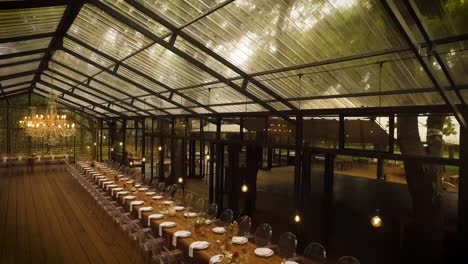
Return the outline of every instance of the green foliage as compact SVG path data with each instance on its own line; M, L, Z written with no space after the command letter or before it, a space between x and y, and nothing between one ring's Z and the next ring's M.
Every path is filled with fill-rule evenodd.
M446 117L444 123L444 125L442 131L443 135L446 136L456 135L457 134L455 125L453 122L451 117Z

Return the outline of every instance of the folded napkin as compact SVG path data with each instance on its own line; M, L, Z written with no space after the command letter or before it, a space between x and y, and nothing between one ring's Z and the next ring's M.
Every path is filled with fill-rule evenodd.
M149 189L145 187L141 188L139 188L138 191L143 191L141 192L146 191Z
M164 222L159 225L159 236L162 236L162 228L165 227L172 227L176 226L176 223L175 222L167 221L168 222Z
M126 195L130 193L127 191L118 191L115 196L118 197L120 195ZM121 188L122 190L124 189L122 188Z
M176 231L173 236L172 243L172 244L175 248L177 245L177 239L178 237L185 238L190 236L192 232L184 230L179 230L181 231Z
M159 200L163 198L163 196L159 195L155 195L157 196L153 196L152 199L157 200Z
M119 192L123 190L123 188L112 188L111 192L111 196L114 196L114 193Z
M123 202L125 205L125 200L132 200L136 198L136 196L129 195L124 197L123 198Z
M209 264L216 264L221 262L224 256L222 255L216 255L212 257L211 258L209 262Z
M208 248L208 247L210 243L206 241L196 241L192 243L191 244L189 247L189 257L192 257L193 259L193 250L196 249L204 249Z
M133 206L136 205L140 205L144 204L144 201L141 201L137 200L139 201L134 201L130 202L130 212L134 211L133 210Z
M106 190L107 190L118 187L119 186L115 184L111 184L106 186Z
M142 212L148 212L153 210L153 207L149 206L145 207L143 207L138 209L138 218L141 219L142 217Z
M150 220L153 219L157 220L160 219L164 218L164 215L162 214L152 214L148 216L148 218L147 223L149 227L150 225Z

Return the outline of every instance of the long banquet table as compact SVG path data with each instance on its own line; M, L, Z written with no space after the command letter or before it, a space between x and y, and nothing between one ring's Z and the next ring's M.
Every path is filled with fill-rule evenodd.
M145 202L141 205L133 205L132 214L136 219L140 208L151 206L154 210L147 212L145 211L141 212L141 224L152 229L154 235L159 236L159 226L162 222L169 221L175 222L177 226L169 228L167 227L162 228L162 236L172 247L172 240L175 232L181 230L186 230L191 232L191 236L184 238L177 238L177 248L184 252L187 257L190 245L196 241L206 241L211 244L206 250L193 250L193 258L199 263L209 263L211 258L216 255L221 254L217 241L223 241L226 234L217 234L211 231L215 226L214 223L204 226L205 231L203 235L199 232L195 232L193 227L188 218L183 215L184 211L177 212L174 216L165 215L163 219L158 220L154 219L150 219L150 225L148 226L148 217L152 214L158 213L164 209L163 200L155 200L150 196L145 194L146 191L135 191L131 192L133 185L128 183L126 178L122 175L118 175L110 169L103 169L101 174L89 167L84 170L89 175L93 174L96 183L102 186L112 185L112 188L105 188L109 194L121 204L128 211L130 211L130 203L137 200ZM283 262L282 258L275 254L270 257L259 257L253 252L256 248L255 244L250 241L243 245L232 244L231 251L240 253L245 252L248 256L249 263L270 264L278 264ZM115 195L119 192L111 192L115 188L122 188L137 198L133 199L123 199L127 194L123 194ZM298 261L303 264L312 263L308 260L302 259Z

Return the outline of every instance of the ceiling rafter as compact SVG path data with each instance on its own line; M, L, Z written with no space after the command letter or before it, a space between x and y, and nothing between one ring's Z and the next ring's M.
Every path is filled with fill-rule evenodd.
M12 79L25 76L36 74L39 71L35 70L30 70L32 71L28 71L16 73L8 75L2 76L0 77L0 81L3 81L8 79Z
M43 33L31 35L22 36L18 36L9 38L4 38L0 39L0 44L3 43L16 42L20 41L24 41L38 39L52 37L55 35L55 32L49 32L47 33Z
M297 111L299 109L264 84L255 79L245 72L224 58L195 39L185 32L180 30L175 26L171 23L162 17L155 13L151 11L146 7L142 4L134 0L124 0L130 4L138 10L167 28L172 31L174 36L179 36L184 39L188 42L201 50L231 70L239 74L242 78L246 79L251 83L258 87L278 101L288 107L289 109Z
M20 93L28 93L30 89L30 87L25 87L27 88L17 89L19 90L8 91L4 93L5 97L10 97L16 95Z
M41 80L39 80L36 82L58 91L62 93L70 96L82 101L100 108L104 110L122 117L125 118L128 116L124 115L118 111L108 107L99 105L92 101L76 94L74 94L67 90L51 84Z
M107 104L108 103L112 103L105 98L94 93L90 93L90 92L85 90L78 87L75 88L86 93L90 95L91 96L103 101ZM130 109L127 107L121 106L123 105L117 105L120 107L123 109L124 109L137 115L140 115L134 110ZM43 75L48 77L57 81L64 82L46 73L42 73Z
M135 86L148 93L179 107L185 111L189 112L195 115L199 114L198 113L191 110L185 106L181 104L171 100L163 96L140 84L135 81L128 78L118 73L114 73L113 71L98 64L86 58L81 55L74 52L66 48L62 48L64 51L97 68L105 72L129 83Z
M425 41L432 50L432 54L434 57L441 68L452 89L453 89L458 99L462 105L466 105L465 101L463 97L457 87L450 73L444 63L440 55L435 48L434 43L429 36L424 26L418 16L416 12L416 7L413 1L404 0L404 3L409 12L410 16L412 17L415 22Z
M166 114L171 115L170 113L159 107L153 104L147 102L141 99L131 95L123 90L120 90L106 83L96 79L95 77L91 76L89 76L83 73L60 62L53 60L55 64L59 65L69 70L84 76L87 78L87 81L79 82L81 81L75 80L74 81L79 84L84 85L92 89L96 89L94 87L90 86L90 81L92 80L98 83L107 87L112 90L117 92L123 94L129 98L137 98L137 100L141 103L151 107L153 108L149 110L157 110L165 113ZM72 78L68 76L67 76L70 80ZM125 100L123 99L118 99L121 100ZM52 70L54 69L50 69L48 70Z
M153 115L152 113L146 110L136 106L132 105L127 102L112 95L94 88L94 87L89 86L89 84L81 84L90 90L96 93L100 93L102 95L112 99L116 101L131 107L137 110L137 111L141 111L149 115ZM48 70L54 73L55 74L60 76L68 80L79 84L80 82L69 76L63 74L54 70L49 68ZM76 88L84 92L90 92L75 86L72 88ZM133 110L127 107L123 107L122 105L119 106L128 110L133 111ZM115 103L107 100L103 100L109 103ZM55 60L54 63L56 63ZM119 90L114 90L117 91Z
M14 87L26 84L30 84L32 82L30 81L26 81L24 82L16 83L4 86L3 85L3 89L7 89L13 87ZM0 85L1 87L1 83Z
M61 6L66 5L71 1L65 0L30 0L28 1L7 1L1 2L0 9L1 10L21 9L32 8L48 7L55 6Z
M0 82L0 89L2 96L5 100L8 106L9 104L9 102L7 98L6 93L5 93L2 85L1 84Z
M238 85L230 81L225 77L220 74L207 66L203 63L195 59L191 56L183 51L171 45L145 28L141 26L133 21L125 17L111 8L100 2L96 0L91 0L90 2L114 18L122 22L135 30L139 32L163 47L185 60L221 81L225 83L235 90L254 101L258 104L275 114L290 122L294 123L295 121L290 118L289 116L285 115L249 92L243 89Z
M90 111L96 114L100 117L104 117L109 118L111 117L107 115L99 112L93 109L83 106L76 104L76 103L65 98L59 98L57 102L63 105L64 106L80 112L91 116L91 114L84 111L83 109L89 110ZM44 90L37 87L35 87L33 91L33 93L37 95L47 99L47 96L44 95L37 92L38 91L43 93L48 94L48 92Z
M416 40L407 26L397 8L392 0L380 0L385 10L397 28L400 34L411 49L416 58L426 74L434 86L438 91L440 95L444 101L453 111L457 120L462 127L466 127L466 121L458 106L449 99L448 91L442 87L440 85L427 64L419 53L419 52Z
M47 48L43 49L38 49L26 51L21 52L11 53L0 55L0 60L7 59L24 56L37 54L40 53L45 53L47 50Z
M36 58L32 59L26 60L14 62L1 65L0 64L0 68L16 66L18 65L30 63L40 61L43 59L41 58Z
M36 83L39 79L42 72L47 68L49 60L53 57L53 52L59 48L62 44L64 35L72 24L85 2L87 0L70 0L65 10L62 18L51 41L50 42L46 52L45 51L44 57L33 80L33 83Z
M190 102L211 112L216 113L216 111L212 109L208 106L202 104L180 92L176 89L172 88L148 75L123 62L126 58L124 60L120 61L92 47L80 40L72 36L66 35L66 37L78 44L107 59L111 61L116 65L114 69L113 73L118 74L117 72L118 66L122 66L129 69L139 75L160 86L170 92L173 92L179 96ZM153 91L150 95L154 95L158 93ZM171 98L169 103L173 104Z

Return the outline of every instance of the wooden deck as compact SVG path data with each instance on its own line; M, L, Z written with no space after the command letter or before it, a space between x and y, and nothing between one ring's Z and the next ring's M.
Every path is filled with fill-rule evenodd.
M137 256L136 260L129 240L122 235L117 235L117 240L110 218L108 223L99 223L94 220L91 209L94 205L94 201L64 169L64 165L52 165L48 166L36 166L33 173L29 167L0 168L0 263L142 263L141 258Z

